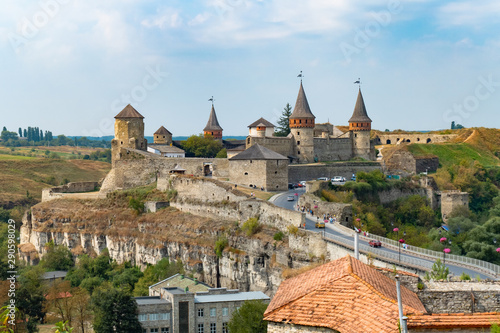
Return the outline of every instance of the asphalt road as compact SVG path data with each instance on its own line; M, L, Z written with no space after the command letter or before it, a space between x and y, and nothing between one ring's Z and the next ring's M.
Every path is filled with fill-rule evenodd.
M271 200L275 205L292 210L297 210L297 207L299 196L305 193L305 188L297 188L274 196ZM306 230L317 232L322 232L340 237L341 237L351 244L353 243L353 236L346 235L335 228L335 224L330 224L326 229L319 229L315 228L315 223L318 218L307 214L306 217ZM482 279L491 279L495 277L487 275L481 272L447 263L446 266L453 275L459 276L463 273L468 274L472 279L478 276ZM428 265L432 265L435 261L417 257L403 251L400 254L403 261L405 257L410 258L415 258L427 263ZM377 250L389 253L398 254L400 252L391 248L386 248L382 243L382 247ZM367 241L364 241L360 239L358 244L369 246ZM289 196L293 196L294 200L289 202L288 198Z

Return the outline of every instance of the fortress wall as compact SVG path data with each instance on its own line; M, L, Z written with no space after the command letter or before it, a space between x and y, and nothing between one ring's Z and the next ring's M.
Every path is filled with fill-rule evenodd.
M288 166L288 182L293 183L305 180L313 180L322 177L327 177L331 178L335 176L342 176L349 180L352 175L360 171L369 172L376 170L382 170L380 163L376 162L336 162L338 163L324 164L316 164L304 165L294 164Z
M307 193L299 197L299 206L305 206L306 210L311 209L313 210L315 216L319 216L321 220L324 214L328 214L332 215L336 218L336 222L350 228L352 227L353 218L352 215L352 205L350 204L327 202L318 200L318 197L312 195Z
M429 200L432 199L428 197L428 191L424 188L414 188L416 189L408 190L394 189L383 191L382 191L378 193L381 205L382 204L386 204L397 200L398 199L407 197L413 195L417 195L428 198Z
M320 138L316 137L314 140L314 152L318 159L318 161L333 161L348 160L353 157L353 151L352 142L350 138Z
M457 134L444 134L446 135L438 134L417 133L415 134L400 133L398 134L384 134L378 134L378 139L375 140L376 144L396 144L398 141L412 143L441 143L448 142L452 140L457 137Z
M99 182L70 182L70 183L60 186L48 188L42 190L42 202L64 197L64 193L75 193L90 192L95 190L99 186Z
M293 150L292 146L293 140L287 137L247 137L246 149L257 143L282 155L286 157L292 154ZM248 141L250 138L250 144Z

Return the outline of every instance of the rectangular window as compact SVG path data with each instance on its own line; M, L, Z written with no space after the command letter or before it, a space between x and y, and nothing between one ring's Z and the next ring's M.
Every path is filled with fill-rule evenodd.
M227 322L223 322L222 327L222 333L228 333L228 329Z
M153 313L155 314L149 314L149 320L151 321L155 321L159 320L159 314L157 313Z
M147 329L143 329L142 331L143 333L147 333Z
M223 309L222 307L222 316L224 316L224 317L229 315L228 312L228 307L224 307Z
M169 327L163 327L165 328L161 328L161 333L170 333Z
M159 329L157 328L151 328L150 331L150 333L158 333L159 331Z
M203 323L199 323L198 326L198 333L204 333L204 325Z
M160 318L158 319L163 320L170 320L170 312L166 312L168 313L161 313L159 314Z
M300 145L300 141L297 141L297 145Z
M210 333L217 333L216 328L216 326L217 328L216 323L210 323Z
M216 317L216 308L210 308L210 317Z
M141 321L147 321L147 314L141 314L138 316L138 320Z
M199 308L198 311L198 317L204 317L204 310L203 308Z

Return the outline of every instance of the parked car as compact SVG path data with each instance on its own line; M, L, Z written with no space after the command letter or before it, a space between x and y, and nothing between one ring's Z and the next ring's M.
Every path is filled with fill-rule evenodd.
M325 228L325 225L324 221L319 221L315 223L315 228Z
M287 196L287 201L294 201L295 199L296 198L292 195L288 195L290 196Z
M302 187L304 187L306 186L306 181L301 181L298 183L302 185Z
M381 247L381 242L378 240L370 240L369 242L369 246L374 247Z
M319 181L327 181L330 179L327 177L320 177L316 179Z
M338 182L344 182L347 180L344 177L340 176L337 176L333 177L331 181L333 182L331 183Z
M288 183L288 189L293 189L293 184L292 183Z

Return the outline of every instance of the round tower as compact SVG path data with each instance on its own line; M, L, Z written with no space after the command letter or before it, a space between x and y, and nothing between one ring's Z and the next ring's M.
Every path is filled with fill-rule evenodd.
M369 160L374 160L375 158L374 148L372 146L370 138L372 120L368 117L362 94L359 88L357 99L352 117L349 120L349 130L351 135L352 145L353 157L360 157Z
M298 95L294 109L289 119L290 132L294 139L294 154L298 159L299 162L309 163L314 162L314 138L315 117L311 112L303 86L301 81Z
M115 117L115 136L112 142L112 160L113 162L121 158L121 148L127 148L147 151L147 141L144 137L144 127L143 116L129 104Z
M212 103L212 108L210 114L207 124L203 130L204 132L204 136L211 136L216 139L222 140L222 132L223 130L221 126L220 127L215 111L214 106Z

